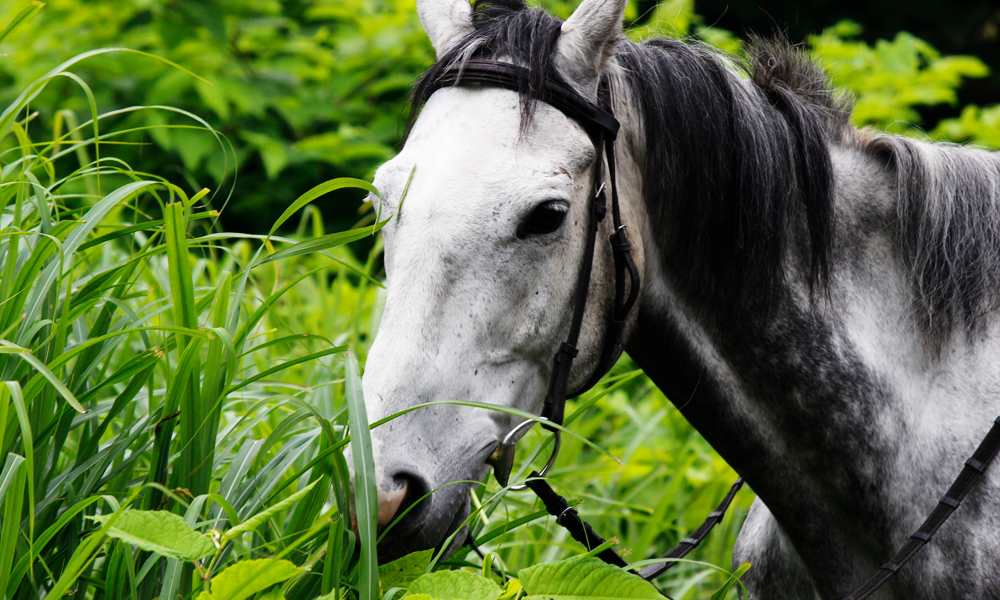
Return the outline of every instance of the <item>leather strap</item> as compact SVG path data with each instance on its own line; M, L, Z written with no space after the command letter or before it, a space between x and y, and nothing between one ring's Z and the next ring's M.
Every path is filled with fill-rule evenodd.
M461 65L446 70L429 88L428 94L443 87L474 84L494 86L521 93L533 92L539 100L551 105L579 123L591 137L595 151L587 229L588 235L579 267L574 300L574 309L569 332L553 359L553 369L541 416L558 426L563 423L566 399L583 393L592 387L607 373L624 342L623 334L628 315L637 300L641 277L634 262L621 217L616 183L614 145L620 126L611 111L610 91L606 79L599 86L599 106L593 104L571 89L556 82L549 82L541 90L530 90L529 70L509 63L472 59ZM603 170L605 156L608 164L614 232L611 237L615 268L615 297L597 368L582 388L569 393L568 386L573 362L579 351L577 347L589 290L597 236L600 224L607 212ZM542 423L548 430L555 430L550 424Z
M892 559L881 567L870 579L848 596L845 600L864 600L873 594L893 576L922 548L928 543L936 532L954 512L1000 451L1000 417L998 417L989 431L947 492L939 501L935 508L920 527L908 540Z
M533 471L525 483L542 501L549 513L556 517L557 523L566 529L574 539L583 545L589 550L593 550L606 542L604 538L595 533L591 526L581 518L575 509L563 497L556 493L538 472ZM606 563L627 569L628 564L611 548L607 548L595 555Z
M737 493L742 487L744 482L741 476L735 482L723 500L698 528L687 536L672 549L660 556L661 559L679 559L684 557L700 544L712 529L721 522ZM653 580L679 563L675 560L668 560L667 562L651 564L639 570L637 574L648 581Z

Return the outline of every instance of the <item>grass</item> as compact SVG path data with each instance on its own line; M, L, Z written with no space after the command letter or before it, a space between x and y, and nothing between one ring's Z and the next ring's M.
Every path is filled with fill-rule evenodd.
M343 449L352 430L363 448L365 415L357 379L378 322L383 293L377 268L380 243L361 261L345 245L378 230L369 212L352 231L327 233L311 201L340 186L373 191L364 181L333 180L304 193L265 237L226 233L213 225L226 198L126 165L114 156L117 145L143 143L144 131L115 130L118 117L140 106L101 114L91 100L89 119L60 113L55 131L38 132L31 107L56 102L43 93L48 80L69 77L92 99L88 85L68 71L72 61L38 81L0 115L0 453L0 598L193 598L212 590L213 597L311 599L340 590L351 598L399 597L400 590L380 589L370 526L356 540L345 515L353 493ZM567 423L576 433L603 446L619 463L568 435L550 480L604 536L616 536L631 562L663 552L699 524L724 494L735 475L626 357L598 387L570 405ZM582 554L583 550L547 517L531 493L504 492L491 478L474 496L470 527L492 563L471 552L433 561L433 569L472 568L499 581L521 569ZM727 580L732 542L753 495L743 491L727 519L692 556L657 582L675 598L707 598ZM169 527L195 529L198 552L182 544L167 554L152 538ZM181 127L200 129L228 152L225 138L196 116L159 107ZM519 445L545 457L549 440L535 430ZM370 479L370 454L358 451L355 466ZM273 235L284 222L299 224L291 238ZM155 531L128 538L135 526ZM151 513L156 526L135 524ZM205 535L214 545L201 552Z

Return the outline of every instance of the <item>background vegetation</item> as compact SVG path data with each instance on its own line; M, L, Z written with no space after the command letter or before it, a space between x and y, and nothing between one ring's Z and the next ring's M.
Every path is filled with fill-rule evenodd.
M172 0L56 0L47 5L9 1L0 9L0 155L0 597L151 598L315 598L321 594L380 595L368 531L359 541L345 526L345 508L351 500L342 449L350 433L363 441L363 409L356 382L378 323L382 294L377 226L362 200L369 190L363 180L395 150L410 83L434 58L417 20L413 0ZM570 428L617 456L619 463L569 437L551 480L602 533L617 536L631 561L668 549L705 517L736 476L626 357L603 384L576 402ZM987 64L971 56L942 55L926 41L904 32L873 41L857 23L841 20L803 38L845 92L857 96L855 122L910 135L1000 147L1000 104L961 104L965 81L992 81ZM444 564L430 554L414 558L410 569L383 570L381 594L398 599L417 573L469 565L501 584L516 573L530 587L540 577L533 567L582 553L527 494L505 493L492 479L474 499L473 532L488 560L462 552ZM707 598L729 579L730 547L753 494L744 490L727 520L691 558L657 582L675 598ZM632 37L692 35L736 53L741 39L697 14L691 0L629 6ZM576 2L549 0L544 5L565 17ZM544 453L545 438L535 432L526 442ZM137 52L81 52L124 46Z

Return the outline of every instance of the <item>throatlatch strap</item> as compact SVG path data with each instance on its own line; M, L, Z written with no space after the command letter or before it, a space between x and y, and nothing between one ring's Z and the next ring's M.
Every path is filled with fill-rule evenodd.
M591 551L607 541L595 532L592 528L564 498L555 492L538 472L533 471L526 482L527 486L535 492L551 515L556 517L556 522L567 530L574 539ZM742 478L738 478L723 500L713 512L709 514L704 523L691 533L672 549L659 558L665 559L677 559L682 558L692 551L722 519L743 484ZM675 565L676 561L671 561L649 565L636 572L639 576L651 581ZM595 555L606 563L625 568L629 565L610 547Z
M929 541L934 534L954 512L1000 451L1000 417L997 417L992 427L945 495L939 501L935 508L924 522L890 561L881 567L879 571L844 600L863 600L869 597L885 583Z

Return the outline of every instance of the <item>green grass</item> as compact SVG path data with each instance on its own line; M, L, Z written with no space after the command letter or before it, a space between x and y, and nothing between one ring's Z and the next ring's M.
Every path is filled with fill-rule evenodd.
M93 97L87 85L68 71L72 61L32 85L0 118L0 458L0 598L195 598L212 588L212 597L312 598L338 590L353 598L400 597L401 590L379 585L370 527L361 526L361 541L351 533L346 512L353 498L343 448L365 421L358 377L377 325L383 294L377 265L380 241L362 262L344 244L374 235L379 226L369 211L352 231L327 233L311 201L337 188L357 187L359 200L373 188L361 181L335 180L305 191L266 236L227 234L213 225L227 197L128 166L114 154L122 144L142 144L148 132L115 129L121 115L139 107L102 114L91 100L91 118L80 123L71 112L61 116L54 131L37 131L31 106L46 103L45 83L66 76L78 82L82 97ZM702 521L736 476L626 358L601 386L570 405L569 427L617 457L619 463L569 435L550 479L558 491L577 501L580 513L634 561L666 550ZM474 552L431 561L429 569L471 569L502 582L522 569L583 554L528 492L503 492L491 478L475 494L470 526L492 561L485 566ZM733 539L752 496L744 491L722 526L686 561L659 582L674 598L706 598L726 582ZM199 130L227 153L227 140L196 116L158 107L173 125ZM545 457L549 440L535 431L519 445ZM357 451L355 466L371 477L370 453ZM291 239L273 234L285 221L299 225ZM197 531L191 543L162 531ZM374 510L371 502L359 502L362 513Z

